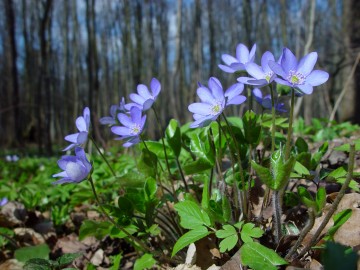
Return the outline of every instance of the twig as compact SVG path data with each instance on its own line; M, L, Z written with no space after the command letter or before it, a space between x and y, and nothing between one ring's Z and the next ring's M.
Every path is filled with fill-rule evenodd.
M355 156L355 146L353 142L350 145L350 151L348 169L347 177L339 192L332 205L319 227L308 244L296 258L300 258L306 254L310 249L312 247L319 241L319 237L321 233L333 215L336 210L348 187L353 177L353 173Z
M330 115L329 120L328 127L330 126L335 117L335 114L342 100L346 93L349 88L348 87L354 75L356 69L359 63L360 59L360 54L359 52L355 61L351 71L343 88L338 98L337 99L332 111Z

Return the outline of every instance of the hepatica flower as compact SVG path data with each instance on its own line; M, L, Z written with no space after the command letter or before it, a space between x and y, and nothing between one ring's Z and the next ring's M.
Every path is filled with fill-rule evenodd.
M6 205L8 203L8 199L5 197L1 199L0 202L0 207Z
M85 151L80 147L75 147L75 156L67 155L63 156L58 162L59 167L63 170L63 172L53 175L53 177L63 177L59 180L52 183L54 184L73 183L79 183L87 178L92 168L91 164L88 160L86 156Z
M280 84L289 86L298 90L301 94L305 94L310 95L313 91L313 87L320 85L324 83L328 80L329 75L327 72L319 70L313 70L317 60L318 56L316 52L312 52L305 56L298 62L294 54L288 49L284 47L280 64L270 60L269 64L270 68L278 75L283 78L275 78L275 81Z
M116 122L116 118L118 113L124 113L126 112L125 105L125 101L124 97L123 97L119 105L112 105L110 108L110 116L103 117L99 120L102 125L114 125L118 122Z
M111 131L117 135L119 135L118 140L125 140L124 147L129 147L140 142L140 136L143 130L146 120L146 115L142 116L142 110L135 106L130 109L130 116L123 113L119 113L117 117L119 121L122 126L112 126Z
M252 62L247 63L245 66L246 70L251 77L241 77L237 79L240 82L245 84L252 85L259 87L262 87L269 84L275 79L276 75L269 66L269 61L275 61L275 59L272 53L268 51L263 54L263 55L261 59L261 66L258 65Z
M150 83L150 87L151 93L149 90L147 86L143 84L138 84L137 89L138 94L133 93L129 96L130 98L133 102L125 105L125 109L130 110L133 106L137 107L143 111L145 111L151 108L153 104L156 100L161 90L161 85L159 81L155 78L153 78Z
M263 96L263 95L260 89L256 88L254 90L253 88L252 94L254 95L255 99L264 109L268 109L271 110L272 108L272 106L271 95L269 95ZM285 105L284 103L275 102L275 110L281 112L286 112Z
M249 53L249 50L245 45L241 43L237 45L236 52L236 57L234 57L228 54L223 54L222 57L223 62L227 65L219 65L219 68L226 72L231 73L233 73L237 71L245 70L245 66L246 64L254 61L255 54L256 50L256 45L255 43Z
M202 127L206 126L212 121L216 120L218 116L222 113L225 108L230 105L237 105L242 103L246 100L246 96L240 95L244 89L244 85L240 83L235 84L228 88L224 94L223 88L219 80L215 77L211 77L208 82L208 88L199 83L199 87L197 90L197 94L200 98L201 102L190 104L188 108L193 114L194 122L190 126L191 128Z
M71 144L62 151L66 151L69 150L77 146L79 146L83 144L87 141L89 131L90 123L90 111L88 107L85 107L84 111L83 112L83 116L78 117L76 120L76 126L79 131L78 133L67 135L64 140L71 142Z

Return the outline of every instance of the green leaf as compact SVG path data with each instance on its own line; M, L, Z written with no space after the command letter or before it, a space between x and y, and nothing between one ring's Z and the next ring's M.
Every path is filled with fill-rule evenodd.
M272 154L271 159L271 172L273 176L274 180L272 187L269 187L275 190L279 190L283 188L287 183L289 179L291 173L294 167L296 160L294 156L292 156L285 162L284 163L284 158L282 150L277 150Z
M320 187L317 192L316 195L316 199L315 199L317 207L317 211L318 213L322 210L326 203L326 191L324 187Z
M308 207L310 208L310 207L314 209L315 210L317 209L317 205L313 197L312 196L305 187L301 186L298 186L298 193L302 202Z
M238 240L238 234L236 230L233 226L229 225L223 225L223 229L217 231L216 233L216 237L221 238L223 238L219 245L220 249L220 252L225 252L234 248Z
M271 173L269 169L258 164L255 161L251 161L251 164L256 173L260 179L264 184L270 188L273 187L273 182Z
M304 153L308 152L308 145L304 139L302 137L298 137L298 138L295 143L295 147L296 147L298 153Z
M148 201L151 200L156 197L155 196L157 191L157 184L155 179L151 177L150 177L146 180L145 185L144 191L145 195L145 199Z
M202 210L195 202L189 201L184 201L176 204L174 207L178 213L181 219L180 225L184 228L189 229L193 229L198 228L198 227L203 225L210 226L211 222L209 217L207 213Z
M109 234L112 227L112 225L110 222L106 221L99 222L91 220L85 220L82 224L79 231L79 240L83 240L84 238L88 236L92 236L96 237L96 239L100 240L104 237Z
M138 163L138 168L139 172L143 173L144 175L153 177L155 178L157 171L157 155L152 152L146 149L142 149L142 153L140 157L140 159Z
M297 160L294 166L294 168L295 172L296 172L301 175L303 176L304 175L310 175L310 173L308 169L299 162Z
M16 250L15 249L14 258L21 262L25 262L31 259L37 258L42 259L48 259L50 251L49 247L45 244L41 244L36 246L23 247Z
M178 122L174 119L171 119L168 126L165 131L166 139L168 143L173 151L175 155L175 156L179 157L181 150L181 133Z
M125 187L134 188L139 187L143 187L146 177L144 174L138 172L130 171L117 178L121 184ZM87 194L89 194L88 192ZM90 193L91 195L91 192Z
M333 239L333 237L338 229L350 218L352 214L352 210L350 209L346 209L342 211L333 216L334 223L332 227L329 229L327 234L324 238L324 240L329 240Z
M311 163L311 170L315 170L318 165L320 162L323 156L324 156L328 149L328 142L326 142L321 146L320 146L319 150L312 156Z
M246 141L250 144L257 144L260 138L261 130L261 126L257 124L257 115L252 111L247 111L244 115L242 119L243 120L244 132Z
M350 144L344 144L340 146L334 148L334 150L348 152L350 152ZM359 151L360 149L360 139L358 139L354 141L355 145L355 151Z
M213 168L214 164L208 161L207 159L200 158L195 161L186 163L183 167L184 172L188 175L199 173L203 172L212 168Z
M109 234L112 238L118 238L120 239L128 237L127 234L117 228L118 227L113 226ZM132 224L124 228L128 233L132 235L138 231L138 227L136 227L136 226Z
M111 270L116 270L120 269L120 264L123 257L121 253L119 254L114 256L110 256L111 262L112 260L112 265L110 269Z
M355 251L353 251L350 247L350 253L349 251L349 247L344 246L338 243L330 242L326 242L325 250L324 251L322 255L322 262L324 266L324 269L328 270L349 269L357 269L357 265L358 257Z
M172 253L172 257L179 251L190 244L195 242L205 237L210 234L210 233L206 227L202 226L198 227L194 228L196 229L191 230L180 237L176 243L175 244Z
M67 265L71 263L76 259L81 256L83 255L80 253L67 253L69 254L65 254L58 258L57 261L59 264L59 266L63 266Z
M258 238L262 236L264 232L264 231L259 228L254 228L255 224L251 223L247 223L243 225L240 235L242 240L244 243L253 242L253 239L251 238Z
M44 259L35 258L28 260L25 264L23 268L25 270L51 270L52 268L52 266L51 261Z
M191 133L190 136L190 151L198 157L201 158L214 165L215 163L215 157L213 152L211 149L209 139L207 133L201 132L203 133Z
M277 265L286 265L287 261L280 257L275 251L264 246L256 242L250 242L244 244L240 249L240 255L242 263L250 267L254 270L277 270Z
M222 199L222 214L225 222L228 222L231 216L231 205L227 197L225 196L223 196Z
M137 270L142 270L150 268L154 266L156 262L156 261L151 254L146 253L141 257L135 261L134 268L132 269Z

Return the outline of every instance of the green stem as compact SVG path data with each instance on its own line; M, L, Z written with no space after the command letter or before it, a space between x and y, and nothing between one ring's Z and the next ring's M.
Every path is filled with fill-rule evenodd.
M237 153L237 157L239 170L240 177L243 189L245 188L245 182L244 171L241 162L241 158L240 153L239 146L236 139L232 129L224 113L222 113L222 115L228 128L233 141L234 142ZM247 210L247 198L245 193L243 193L242 200L242 211L245 218L246 218Z
M163 132L157 112L154 107L152 108L154 112L155 117L158 127L159 130L162 136L161 137L162 144L163 146L163 150L164 152L166 165L169 177L171 184L171 185L173 192L173 196L176 197L176 194L174 184L171 177L172 174L171 173L169 164L168 159L168 157L164 140L165 134L165 132ZM185 190L188 192L188 189ZM187 186L184 187L187 188Z
M271 132L272 142L271 149L271 153L273 153L275 149L275 134L276 124L275 105L274 93L273 86L271 83L270 85L271 100L272 106L272 125Z
M122 227L117 223L115 221L106 211L100 201L97 194L93 181L92 177L90 176L88 180L89 180L95 199L100 208L102 212L107 218L116 228L125 233L126 236L130 238L133 242L137 243L143 250L148 252L152 252L152 250L147 246L139 239L130 234L127 230Z
M350 152L349 157L348 168L347 177L345 181L337 195L334 201L322 222L309 242L297 257L297 258L301 258L303 256L320 240L319 237L323 230L326 226L337 209L339 204L345 193L353 177L354 164L355 160L355 146L353 142L350 145Z
M105 162L109 168L114 177L116 178L116 174L112 167L111 166L106 158L103 154L98 146L92 136L89 135L90 140L92 141L94 145L98 152Z
M309 216L309 219L307 223L303 229L297 240L295 244L290 250L288 254L286 255L285 259L288 260L292 260L293 253L294 254L297 250L298 248L301 244L305 237L312 228L314 226L315 220L315 213L313 208L309 208L308 212Z
M290 158L291 148L292 130L293 119L295 102L295 91L293 87L291 90L291 104L290 109L289 124L287 136L287 139L285 149L285 161L286 161Z

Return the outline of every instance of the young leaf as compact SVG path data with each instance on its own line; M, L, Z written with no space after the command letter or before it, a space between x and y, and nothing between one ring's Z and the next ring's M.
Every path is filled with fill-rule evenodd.
M287 261L280 257L275 251L264 246L256 242L250 242L244 244L240 249L240 255L242 263L250 267L254 270L277 270L277 265L286 265Z
M254 161L251 161L251 164L256 173L262 182L267 186L272 189L273 189L273 183L272 176L269 169L258 164Z
M181 133L178 122L174 119L171 119L168 126L165 131L166 139L167 141L174 153L177 158L180 154L181 148Z
M257 124L257 116L254 112L250 111L247 111L242 118L243 122L245 137L246 141L250 144L257 144L257 143L259 140L261 132L261 126Z
M190 244L195 242L205 237L210 234L210 233L206 227L202 226L199 227L199 226L194 229L189 231L180 237L176 243L175 244L172 253L172 257L179 251Z
M148 177L146 181L144 191L146 200L148 201L152 200L155 196L157 191L157 184L155 179L151 177Z
M333 239L333 237L338 229L350 218L352 214L352 210L350 209L346 209L342 211L333 216L334 224L328 231L327 235L324 238L324 240L329 240Z
M301 162L296 161L294 167L295 172L296 172L301 175L310 175L310 173L308 169L300 163Z
M253 242L253 239L251 238L258 238L262 236L264 232L262 229L255 227L257 228L254 228L255 224L251 223L247 223L243 225L240 235L243 242L246 243Z
M132 269L136 270L140 270L149 269L153 267L156 262L156 261L151 254L146 253L141 257L135 261L134 268Z
M282 151L283 150L277 150L272 154L271 159L271 172L274 178L272 187L269 187L275 190L279 190L284 187L287 183L289 179L291 173L294 167L296 160L294 156L291 156L285 163L284 161L284 157Z
M199 205L198 206L195 202L189 201L184 201L176 204L174 207L178 213L181 219L180 224L183 228L188 229L195 229L203 225L210 226L211 222L209 217L207 213L202 210Z
M50 250L47 244L42 244L35 246L23 247L16 250L15 249L14 258L21 262L25 262L31 259L37 258L42 259L48 259L49 257Z
M83 255L80 253L67 253L69 254L64 254L60 257L57 260L58 263L60 267L62 267L71 263L76 259Z
M320 187L317 192L316 197L317 212L321 211L325 205L326 203L326 191L324 187Z
M224 238L223 239L220 243L219 248L220 246L220 252L226 252L228 249L229 251L233 248L234 248L238 240L238 234L236 230L233 226L229 225L223 225L223 229L217 231L216 233L216 237L220 238Z
M298 193L302 202L308 207L310 207L316 210L317 209L317 205L314 199L310 193L308 192L306 188L302 186L298 186Z

